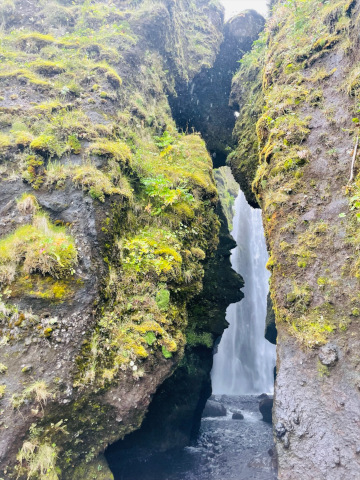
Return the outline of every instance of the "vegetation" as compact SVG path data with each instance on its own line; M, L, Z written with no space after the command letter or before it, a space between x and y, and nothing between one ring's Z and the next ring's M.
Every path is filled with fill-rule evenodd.
M329 102L329 87L338 81L339 68L328 67L327 54L330 49L342 55L350 52L349 36L356 27L358 19L352 17L353 2L343 1L324 3L317 0L278 2L264 32L251 51L243 57L239 71L234 80L233 91L240 100L240 114L236 128L239 144L237 150L228 158L232 167L245 184L245 191L249 200L262 206L267 237L271 252L268 268L272 271L271 290L277 321L287 323L289 332L305 346L313 348L326 343L331 334L347 328L347 318L352 308L343 298L333 309L335 286L343 282L339 271L333 272L326 258L330 251L335 255L340 243L345 248L349 241L355 247L357 235L356 215L357 201L356 179L348 189L352 214L348 216L345 212L341 218L350 220L347 228L349 240L340 240L341 220L326 224L315 212L314 217L308 220L304 214L312 209L312 201L321 189L321 200L325 202L338 186L335 175L311 176L316 169L319 152L314 152L314 144L319 145L324 142L327 156L332 159L339 158L335 142L337 137L335 113L329 106L337 94L334 90ZM358 68L352 65L342 88L350 95L357 95ZM313 118L322 119L324 129L332 132L334 142L324 132L320 140L311 129ZM343 275L355 276L358 269L356 252L343 267ZM346 130L347 134L357 136L357 112L354 108L353 125ZM248 189L252 182L252 194Z
M6 234L0 238L0 275L1 291L7 303L0 301L2 343L6 350L21 340L32 350L38 340L42 350L61 347L64 334L57 316L47 318L47 311L66 312L70 306L77 312L85 299L75 295L76 287L84 285L88 290L94 278L98 276L99 291L83 336L71 340L78 343L76 367L72 373L74 389L83 389L81 394L74 393L69 404L62 404L63 415L73 419L71 435L65 435L57 419L52 423L46 405L65 386L56 369L51 358L45 381L37 376L19 393L15 384L5 392L15 410L7 415L23 420L26 405L31 404L29 413L36 424L28 433L19 455L15 477L56 479L62 475L73 477L73 465L88 465L109 439L114 440L140 424L142 412L129 425L113 428L112 410L98 401L97 395L125 380L126 386L148 374L150 365L170 370L183 354L187 324L187 302L201 290L205 262L217 247L219 224L214 208L217 202L211 159L200 136L178 134L166 96L174 90L175 78L187 81L204 66L211 64L222 38L215 21L220 12L216 3L205 5L181 0L174 6L146 0L129 4L123 12L121 6L106 2L61 1L35 2L30 13L34 21L29 25L9 0L0 10L3 28L0 33L0 124L3 132L0 138L0 152L4 161L0 167L0 180L7 190L14 181L24 184L12 208L16 224L6 224ZM91 253L91 271L83 267L89 260L87 237L73 237L62 221L72 211L70 206L57 217L47 200L55 189L54 195L84 198L82 206L94 216L98 242ZM171 10L170 25L163 23L167 35L160 34L154 45L148 42L151 25L166 9ZM34 312L13 305L20 297ZM18 371L25 383L31 378L21 367ZM85 263L79 262L76 244L83 254ZM137 68L130 68L129 58L136 58ZM76 217L72 234L80 232ZM40 205L52 211L51 218L45 214ZM161 54L168 51L166 64ZM148 47L138 49L138 42ZM108 423L106 431L99 428ZM73 275L76 267L80 276Z
M44 444L40 444L35 440L31 441L25 441L17 456L17 459L21 467L25 467L29 478L35 477L41 480L58 480L58 472L56 468L57 450L55 445Z
M32 224L21 226L12 234L0 240L0 281L3 285L13 282L20 267L24 273L30 273L39 272L44 275L48 274L56 278L60 278L65 277L74 273L74 269L77 263L77 252L74 243L74 239L66 233L65 228L52 225L46 215L40 213L34 215Z

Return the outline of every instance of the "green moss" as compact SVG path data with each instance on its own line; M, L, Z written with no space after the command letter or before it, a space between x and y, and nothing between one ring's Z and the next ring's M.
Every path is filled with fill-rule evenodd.
M50 276L45 276L37 274L30 275L23 275L17 278L15 284L11 285L12 292L10 296L21 297L39 298L49 300L53 302L62 302L71 298L76 290L81 284L79 284L72 279L57 279Z
M44 214L39 213L34 216L32 224L20 227L12 234L0 240L0 265L9 269L7 277L2 278L2 283L5 284L13 281L17 269L21 267L26 273L41 272L43 275L48 274L57 278L65 277L73 274L77 261L77 253L73 238L65 232L65 228L61 227L55 227Z
M187 339L187 344L192 347L201 346L211 349L213 346L214 341L211 333L207 332L197 333L193 331L188 331L186 335Z
M11 147L11 141L9 137L5 134L0 133L0 152L3 153L10 147Z
M0 400L4 397L7 386L3 384L4 385L0 385Z
M64 72L65 70L61 63L54 62L50 61L38 60L29 64L29 67L36 71L36 72L46 76L49 76L58 75Z
M68 138L68 139L67 143L71 150L73 154L79 155L81 152L81 144L76 135L70 135Z
M33 32L35 33L24 34L19 36L17 40L18 45L22 48L27 45L31 46L35 44L38 48L42 48L47 45L54 43L56 41L54 37L51 35L39 34L41 33Z
M18 132L15 137L15 142L18 147L24 148L29 147L34 138L33 139L33 135L29 132Z
M44 329L43 334L45 338L50 338L52 334L53 330L51 327L47 327L49 328Z
M75 184L83 188L83 190L88 191L91 197L100 201L105 202L105 195L119 194L128 197L128 192L117 187L115 187L107 175L92 165L83 165L83 166L75 168L72 174L72 179Z
M105 63L103 64L96 65L95 70L105 75L105 77L110 84L113 88L118 89L121 85L122 83L122 79L114 69Z
M47 135L43 134L36 138L31 142L30 147L34 152L48 158L55 156L61 156L64 150L64 149L59 142L55 136L51 135Z
M166 347L164 345L162 348L162 352L163 356L167 359L172 358L172 353L168 351Z
M170 294L169 290L165 289L160 289L156 296L156 302L160 310L166 311L168 309L170 301Z
M29 70L25 69L18 69L16 70L11 70L7 72L0 72L0 82L6 80L17 79L21 81L26 81L33 85L38 86L49 87L49 83L37 77L34 73Z
M89 153L95 155L104 156L115 160L125 165L129 165L131 161L132 155L130 150L128 146L124 143L120 141L112 141L105 139L92 144L89 148Z

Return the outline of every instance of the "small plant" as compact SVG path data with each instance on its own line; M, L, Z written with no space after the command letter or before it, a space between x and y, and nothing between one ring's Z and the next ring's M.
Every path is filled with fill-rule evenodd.
M26 193L24 193L17 201L17 208L22 214L27 215L33 215L40 209L37 199L34 195Z
M152 215L159 215L169 206L175 206L182 203L191 204L194 202L194 198L187 188L183 186L174 187L170 181L162 175L154 178L145 178L141 180L145 188L145 192L152 200L153 206L154 208L150 210Z
M325 365L323 365L318 359L317 369L320 377L322 378L330 376L330 372L328 367Z
M155 143L160 150L163 150L167 148L175 142L175 138L171 136L171 135L166 129L161 137L156 136L155 139Z
M23 393L26 398L31 398L42 406L45 406L47 402L52 396L45 381L38 381L26 388Z
M31 439L31 441L25 441L17 456L17 459L22 469L24 466L29 478L37 478L40 480L58 480L58 475L56 471L57 449L55 444L40 443L38 439Z

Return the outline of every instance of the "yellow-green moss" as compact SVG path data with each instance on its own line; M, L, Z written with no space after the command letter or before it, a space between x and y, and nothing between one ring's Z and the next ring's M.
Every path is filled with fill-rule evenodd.
M65 228L61 227L55 227L44 214L35 214L32 225L27 225L20 227L12 234L0 240L0 265L4 267L8 267L10 271L7 278L2 278L2 284L13 281L15 270L21 267L27 273L40 272L44 275L49 274L57 278L65 277L73 274L77 261L77 253L73 238L65 232Z
M132 155L130 150L128 146L124 143L120 141L112 141L105 139L92 144L89 148L89 153L92 154L112 158L119 162L123 163L125 165L129 165L131 161Z

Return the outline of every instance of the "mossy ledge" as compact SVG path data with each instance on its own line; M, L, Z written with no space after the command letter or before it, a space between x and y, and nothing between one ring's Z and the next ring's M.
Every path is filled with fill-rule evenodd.
M217 212L218 200L211 160L201 137L195 133L189 135L177 132L167 99L177 82L190 80L204 66L212 66L222 39L223 13L217 2L157 1L124 2L90 1L41 1L7 0L0 8L3 29L0 34L0 163L2 235L0 239L1 417L2 426L0 478L70 479L111 478L101 453L112 443L140 426L156 388L170 376L183 357L188 327L195 331L197 319L188 315L190 301L202 291L204 272L218 247L220 223ZM209 346L218 334L210 330L201 334Z
M271 271L271 293L278 333L278 356L276 390L274 410L280 478L303 478L316 480L354 478L358 476L357 442L358 430L352 419L360 407L358 359L360 340L358 324L359 283L359 170L356 146L359 133L359 51L358 34L360 4L356 1L321 2L316 0L276 2L263 34L250 53L245 56L233 83L233 99L241 108L235 134L238 140L238 149L229 157L235 176L242 176L249 201L261 205L270 258L267 266ZM338 361L329 367L320 363L322 349L329 344L338 351ZM355 161L354 177L349 177L353 157Z

